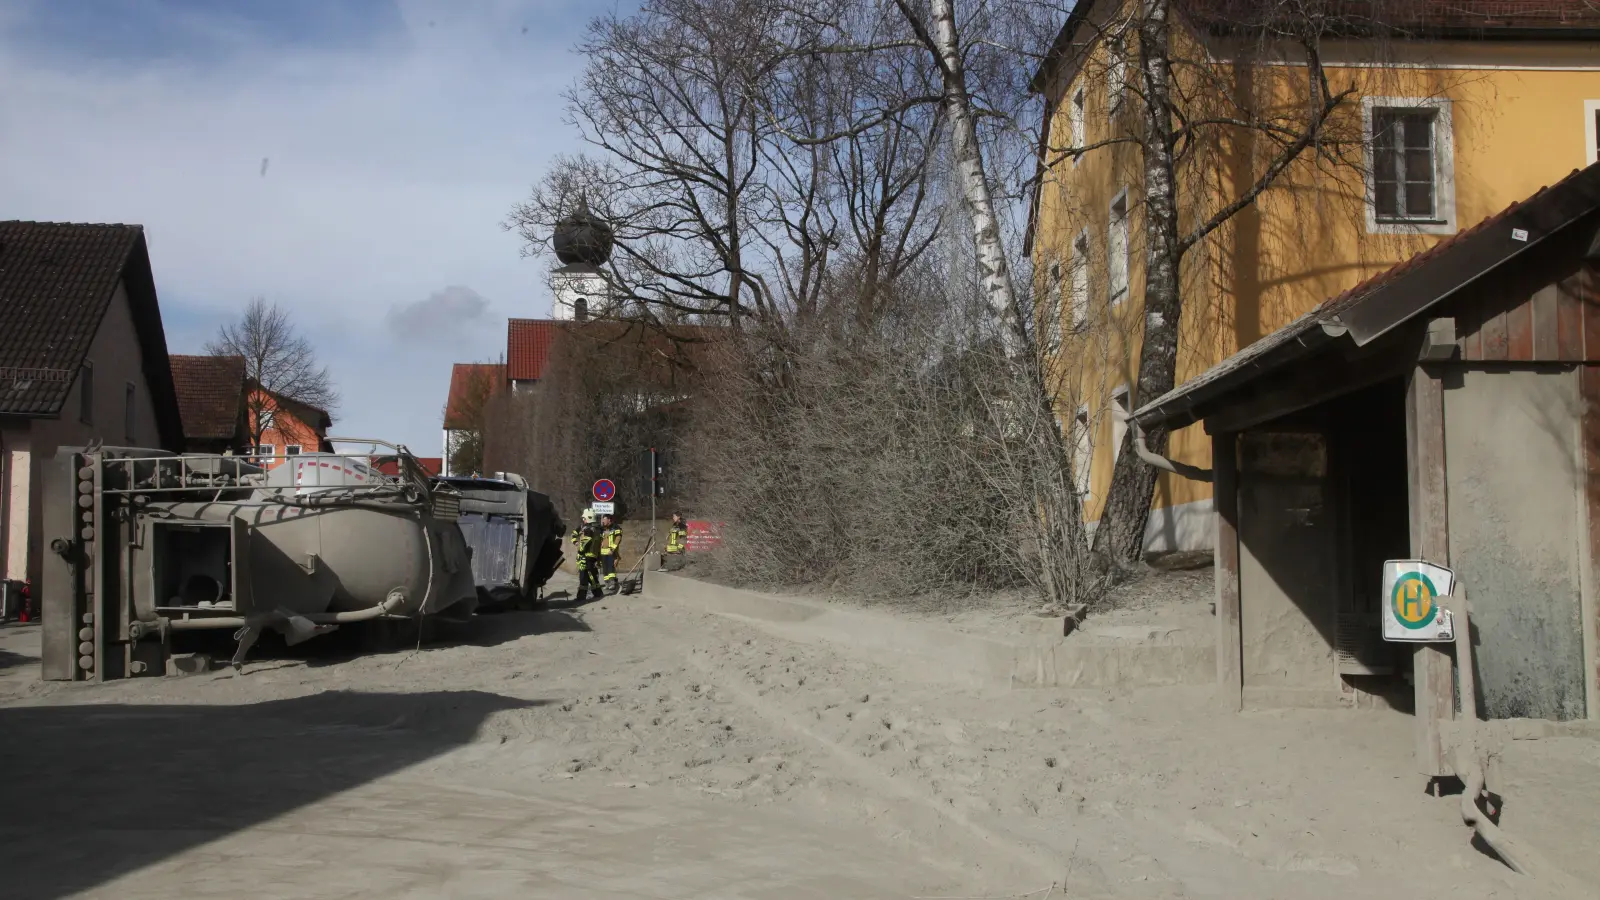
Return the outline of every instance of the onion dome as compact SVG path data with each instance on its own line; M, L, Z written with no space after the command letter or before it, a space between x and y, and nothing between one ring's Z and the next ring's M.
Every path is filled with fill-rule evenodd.
M609 260L614 243L614 234L610 225L590 211L586 202L580 202L579 208L556 223L552 242L557 258L565 265L582 264L600 266Z

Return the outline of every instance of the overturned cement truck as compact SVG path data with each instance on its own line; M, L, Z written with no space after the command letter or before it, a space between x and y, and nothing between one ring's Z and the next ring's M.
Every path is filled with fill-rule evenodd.
M430 617L461 619L472 615L481 595L472 573L472 555L459 526L462 494L447 484L433 482L405 448L378 441L333 439L335 446L354 444L389 448L398 474L386 475L372 465L374 449L363 453L308 453L265 461L222 455L176 455L150 449L99 447L61 450L44 468L43 678L64 680L104 680L167 673L174 640L189 632L230 630L237 642L233 663L238 667L257 639L270 629L293 645L342 626Z

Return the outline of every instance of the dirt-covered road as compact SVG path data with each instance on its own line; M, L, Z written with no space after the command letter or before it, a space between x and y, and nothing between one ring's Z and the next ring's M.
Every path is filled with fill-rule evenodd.
M1305 740L1334 713L1244 716L1216 722L1203 689L1115 693L976 689L929 681L825 643L787 640L781 627L710 616L646 598L616 598L584 607L483 617L437 644L352 659L319 655L252 662L244 671L98 685L40 684L31 660L37 634L13 627L0 634L0 894L9 898L99 897L868 898L918 897L1337 898L1371 896L1476 898L1520 895L1502 867L1469 847L1446 802L1425 797L1405 775L1405 717L1352 713L1338 720L1338 742Z

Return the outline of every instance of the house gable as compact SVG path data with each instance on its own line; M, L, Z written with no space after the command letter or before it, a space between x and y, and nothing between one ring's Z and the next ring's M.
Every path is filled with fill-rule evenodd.
M68 224L12 221L0 223L0 413L30 417L61 417L116 298L124 296L138 352L138 370L151 404L156 431L144 440L171 449L182 445L182 428L143 230L137 225Z

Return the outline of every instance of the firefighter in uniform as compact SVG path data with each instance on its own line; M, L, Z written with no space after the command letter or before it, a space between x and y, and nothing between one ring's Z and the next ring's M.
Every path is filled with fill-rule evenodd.
M582 514L582 525L574 531L570 539L574 543L577 555L576 560L579 580L576 602L583 603L592 595L595 599L603 596L600 578L599 554L601 538L600 533L594 522L594 516L591 510L585 509Z
M659 571L667 571L681 567L687 546L687 529L686 524L681 513L673 512L669 527L666 547L660 561Z
M619 589L617 570L617 564L620 557L622 529L610 514L602 516L600 550L600 560L604 589L607 594L617 594Z
M582 531L582 526L592 524L595 518L593 510L589 508L586 508L581 511L580 517L581 521L579 526L574 528L569 536L569 541L576 547L579 542Z

